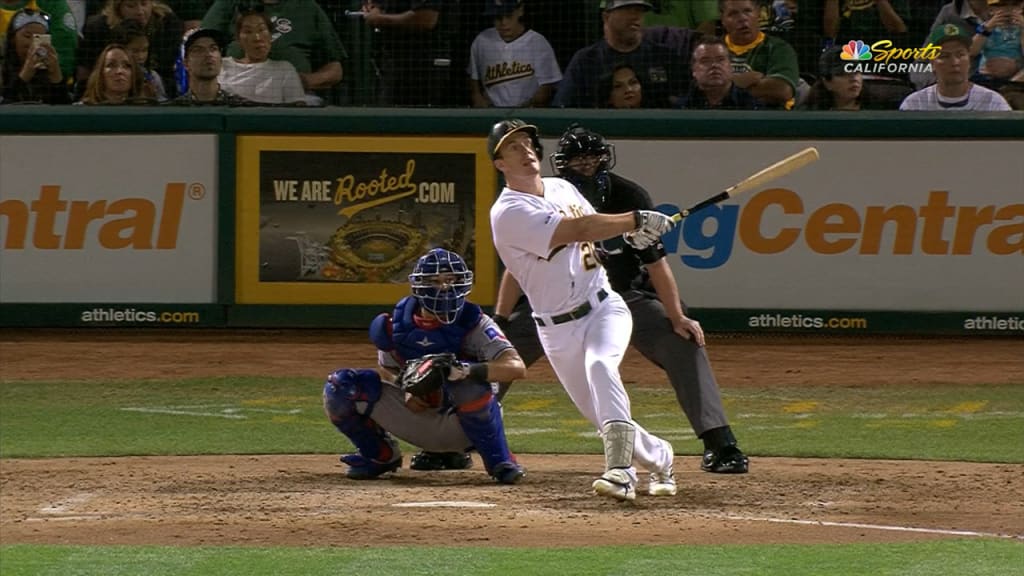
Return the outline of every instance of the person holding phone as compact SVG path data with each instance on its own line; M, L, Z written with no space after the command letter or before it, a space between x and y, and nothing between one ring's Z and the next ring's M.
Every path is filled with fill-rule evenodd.
M18 12L12 17L5 36L5 55L3 70L4 85L3 98L4 103L25 102L33 102L49 104L69 104L71 100L59 62L59 56L51 41L49 18L43 13L33 10L25 9Z

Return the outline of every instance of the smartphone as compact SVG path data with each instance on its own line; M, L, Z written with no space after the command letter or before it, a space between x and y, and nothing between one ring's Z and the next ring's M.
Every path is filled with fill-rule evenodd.
M40 46L45 45L51 45L51 34L33 34L32 44L31 46L33 51L37 50Z

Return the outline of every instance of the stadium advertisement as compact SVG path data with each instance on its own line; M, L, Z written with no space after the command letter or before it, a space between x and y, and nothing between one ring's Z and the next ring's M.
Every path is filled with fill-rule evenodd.
M211 135L2 135L0 143L0 303L117 303L210 304L216 301L217 138ZM130 306L96 316L95 322L155 323L184 321L172 312L167 315L151 311L140 313ZM90 314L74 318L83 323Z
M1017 311L1006 322L1024 321L1024 166L1017 159L1024 157L1024 142L1018 141L715 141L615 140L617 161L614 171L645 186L658 208L670 214L689 207L808 145L818 147L820 160L759 189L692 215L663 239L682 297L695 307L768 310ZM821 323L829 320L797 318L781 313L750 320L787 327Z
M495 194L494 174L481 138L329 137L240 136L237 140L238 162L236 302L244 304L391 304L409 292L407 278L418 256L434 246L459 251L476 272L475 300L486 305L493 296L496 271L494 249L476 250L477 245L491 247L488 219L477 214L486 212Z

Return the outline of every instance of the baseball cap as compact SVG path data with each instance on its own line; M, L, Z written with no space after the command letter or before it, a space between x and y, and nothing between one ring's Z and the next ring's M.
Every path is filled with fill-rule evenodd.
M215 29L205 28L200 28L189 34L184 41L184 51L187 54L191 46L198 40L204 37L213 39L216 44L223 52L227 47L226 35Z
M605 11L609 11L624 7L637 5L644 6L648 11L653 9L652 3L646 0L604 0L602 3L602 7Z
M483 14L486 16L501 16L509 14L516 10L523 3L522 0L487 0L487 2Z
M959 41L970 48L972 41L972 34L965 27L952 23L948 23L934 27L928 37L928 43L938 46L949 40L955 40Z
M823 76L830 77L838 75L845 75L849 74L846 70L847 61L843 60L841 56L843 52L841 46L833 46L823 52L819 58L818 67L818 75Z

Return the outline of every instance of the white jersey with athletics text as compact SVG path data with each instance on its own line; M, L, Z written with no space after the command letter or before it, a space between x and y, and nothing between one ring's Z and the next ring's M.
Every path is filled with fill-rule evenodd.
M543 177L544 195L540 196L521 192L505 187L490 211L493 240L500 258L527 296L535 313L544 314L560 314L573 309L588 301L601 289L611 290L605 271L598 261L593 242L577 242L551 248L549 244L555 229L564 218L573 218L596 212L572 184L560 178Z
M470 63L467 72L473 80L480 81L493 105L497 107L519 107L528 102L542 85L553 84L561 80L562 75L553 50L545 37L530 29L511 42L505 42L493 27L479 33L471 45Z
M952 99L941 96L934 85L915 92L906 97L900 106L900 110L907 111L1010 111L1011 108L1003 96L996 92L982 86L972 84L964 97Z

